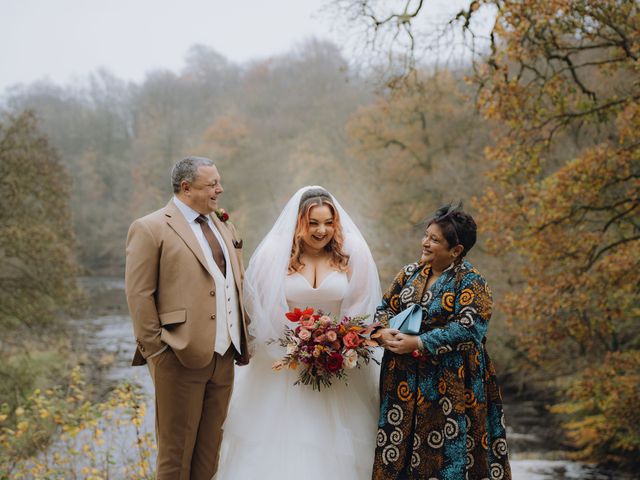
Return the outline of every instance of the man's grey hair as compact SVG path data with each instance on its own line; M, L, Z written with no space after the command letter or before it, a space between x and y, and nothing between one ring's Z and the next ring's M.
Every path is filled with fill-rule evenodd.
M189 156L177 162L173 167L171 171L171 181L174 193L179 193L181 190L181 182L186 181L190 183L195 183L198 168L202 166L214 166L214 162L206 157Z

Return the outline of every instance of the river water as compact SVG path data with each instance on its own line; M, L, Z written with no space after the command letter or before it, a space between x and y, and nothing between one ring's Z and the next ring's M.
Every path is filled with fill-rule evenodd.
M81 280L82 284L90 295L92 305L89 316L84 319L71 321L78 333L83 336L90 354L112 358L112 362L105 374L105 381L112 382L127 380L134 381L142 386L149 399L145 428L149 431L153 432L153 388L147 369L143 367L131 367L130 363L135 347L130 318L126 311L126 304L124 296L124 283L120 278L88 277ZM562 459L563 452L549 449L549 436L553 435L540 422L542 407L539 402L530 400L511 399L507 396L505 400L505 415L508 426L507 440L509 444L513 480L631 480L639 478L614 472L603 471L592 466Z

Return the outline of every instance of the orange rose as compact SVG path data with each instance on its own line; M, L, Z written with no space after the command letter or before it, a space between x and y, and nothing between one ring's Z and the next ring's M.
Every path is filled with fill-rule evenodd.
M360 345L361 341L361 340L358 334L352 331L349 332L344 335L343 339L343 343L344 345L347 349L356 348Z

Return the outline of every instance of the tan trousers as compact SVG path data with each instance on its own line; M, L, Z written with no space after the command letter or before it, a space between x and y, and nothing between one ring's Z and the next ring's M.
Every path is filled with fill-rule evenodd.
M222 426L226 417L233 386L234 370L234 350L232 346L223 356L216 353L208 366L198 369L190 369L183 366L170 348L149 361L149 368L155 388L156 426L156 434L158 450L156 479L161 480L210 480L217 471L220 447L222 439Z

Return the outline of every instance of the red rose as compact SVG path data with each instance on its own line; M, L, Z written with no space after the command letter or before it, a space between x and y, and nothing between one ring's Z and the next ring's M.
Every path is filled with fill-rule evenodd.
M216 216L223 222L226 222L230 218L228 213L222 208L220 208L215 211Z
M344 346L348 349L356 348L360 345L361 341L360 337L359 336L356 332L351 331L347 333L346 333L343 338L343 342Z
M342 355L336 352L330 353L327 363L327 368L331 373L339 371L342 367L343 361Z

